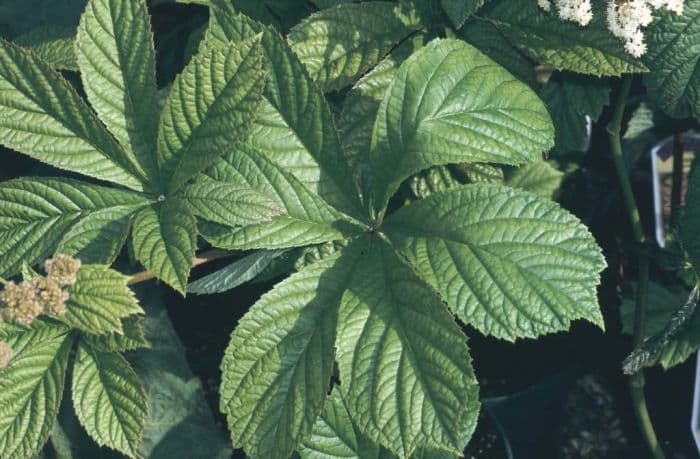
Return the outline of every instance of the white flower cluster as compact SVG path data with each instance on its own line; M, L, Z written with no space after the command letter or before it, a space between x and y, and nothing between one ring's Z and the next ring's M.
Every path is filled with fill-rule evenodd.
M682 14L684 0L608 0L607 17L608 27L612 34L624 41L626 52L636 57L642 56L647 50L642 29L650 24L653 19L652 13L654 9L664 8L678 14ZM591 0L538 0L539 7L549 12L554 4L559 16L562 20L574 22L585 27L593 18Z

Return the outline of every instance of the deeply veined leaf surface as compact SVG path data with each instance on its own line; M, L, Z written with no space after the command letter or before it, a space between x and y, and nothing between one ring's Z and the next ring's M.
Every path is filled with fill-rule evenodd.
M51 433L63 393L64 384L69 355L73 340L66 327L44 324L34 325L25 332L14 336L7 340L15 353L8 366L0 371L0 449L3 458L14 459L21 459L33 457L38 454Z
M625 51L623 41L613 36L607 28L604 2L593 2L593 19L587 26L582 27L572 22L560 20L555 11L546 12L535 2L515 0L488 1L479 14L497 26L517 48L537 62L551 65L558 69L599 76L619 76L624 73L639 73L647 70L643 63L632 56Z
M58 73L33 53L0 39L0 143L36 159L61 169L75 172L138 190L142 188L138 175L131 169L123 151L67 81Z
M657 10L656 19L645 33L648 44L648 50L644 59L650 71L644 78L651 99L665 112L671 116L680 118L700 116L700 41L700 0L686 0L683 4L683 14L679 15L670 11Z
M572 320L582 318L603 327L603 320L597 301L596 288L605 263L600 249L586 227L572 215L553 202L522 191L486 185L468 185L434 195L400 209L385 221L384 230L391 241L416 269L440 294L461 320L472 325L483 333L510 340L520 337L533 337L568 329Z
M282 205L271 198L264 195L251 187L244 187L225 182L202 180L187 186L180 195L196 216L209 221L235 227L255 224L271 220L274 217L284 213Z
M405 264L388 244L376 236L365 236L350 244L345 250L347 257L362 259L362 266L346 286L338 315L336 351L342 393L352 418L369 438L381 444L402 458L410 457L419 447L428 446L461 455L475 427L479 411L478 384L472 370L465 336L437 294Z
M306 67L314 80L323 91L338 90L352 83L385 56L390 49L407 36L421 27L417 20L410 21L408 15L402 13L402 6L392 2L347 3L319 11L311 15L291 30L288 36L288 40L292 49Z
M262 92L265 81L259 37L254 37L244 42L227 44L207 50L192 59L183 72L177 77L165 102L158 131L158 162L161 178L161 185L169 192L175 191L191 178L211 164L238 143L245 140L262 99Z
M74 50L75 30L71 28L52 25L39 27L17 37L12 41L17 45L29 49L46 62L56 69L77 71L78 68Z
M73 256L88 264L110 264L115 260L126 240L130 226L131 218L139 207L125 205L98 210L90 213L79 221L68 230L59 243L56 252Z
M334 361L333 351L338 305L348 278L358 266L359 258L341 261L335 256L311 265L278 284L255 304L239 323L233 333L222 364L221 409L227 415L234 446L243 448L251 458L288 458L304 436L308 435L322 408L329 387Z
M417 51L401 65L381 104L374 127L370 160L373 180L371 186L372 207L377 213L381 212L402 181L414 173L434 165L463 162L489 162L503 164L519 164L538 160L544 152L553 146L554 129L545 105L530 88L472 46L460 40L437 39Z
M339 209L354 216L360 213L357 191L351 176L345 173L347 165L328 103L311 78L301 62L278 33L235 12L228 3L218 0L212 6L207 41L214 46L230 41L237 42L251 37L258 33L263 33L261 46L265 55L263 64L267 74L263 100L248 139L250 145L290 172L309 188Z
M198 232L196 219L184 202L177 198L173 198L141 210L134 219L132 234L134 250L136 257L149 271L184 295L191 267L196 249Z
M10 276L19 272L23 260L32 265L45 258L52 253L72 225L89 216L99 211L103 218L110 212L117 212L122 215L121 210L130 209L132 213L149 203L148 198L138 194L67 179L43 178L21 178L0 183L0 276Z
M314 424L312 435L303 442L300 452L302 459L360 459L364 458L383 459L391 459L396 458L389 451L373 442L363 434L359 430L354 424L348 412L345 400L341 397L340 390L336 387L327 399L323 411Z
M73 372L72 391L73 403L78 419L89 435L101 446L107 446L133 458L139 457L138 450L142 435L147 414L146 394L138 379L137 375L123 356L116 352L107 352L94 349L82 341L78 346Z
M156 177L156 134L159 114L155 76L155 54L146 0L89 0L79 26L75 48L82 81L88 99L102 121L121 144L135 168L150 181Z
M209 242L218 247L230 249L278 249L296 247L342 239L359 231L360 227L352 223L350 219L336 210L297 180L294 176L272 161L249 147L241 147L218 162L206 172L208 178L247 187L251 187L281 203L285 214L274 218L269 222L236 229L204 223L199 224L202 234Z
M239 259L227 266L194 282L190 283L187 289L188 293L201 294L209 294L220 293L231 290L255 278L267 268L273 260L285 252L281 250L259 250Z
M469 16L477 11L487 0L441 0L441 6L454 26L458 29L462 27Z
M69 297L66 306L66 313L62 320L70 326L92 334L103 335L111 333L123 334L122 319L135 314L144 314L134 295L127 285L128 277L104 265L85 265L78 270L76 283L68 289Z
M140 315L130 315L122 320L122 333L114 332L104 335L83 334L81 338L91 347L97 350L106 351L121 351L134 350L142 348L147 348L150 346L145 337L143 324L144 320L144 316Z

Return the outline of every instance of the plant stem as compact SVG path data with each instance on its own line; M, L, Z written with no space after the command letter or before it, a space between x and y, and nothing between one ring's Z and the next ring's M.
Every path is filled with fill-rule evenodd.
M682 133L677 133L674 135L673 148L673 170L672 183L671 206L671 226L675 227L678 221L679 214L679 210L681 206L682 191L684 176L683 164L684 148Z
M216 260L236 255L238 253L217 249L212 249L201 254L195 257L192 264L193 268L210 262ZM142 271L131 276L128 282L129 286L140 283L156 278L155 274L148 271Z
M629 175L624 159L621 140L622 123L627 101L631 88L633 80L631 76L625 76L622 81L612 118L608 127L610 143L617 174L626 209L633 233L634 240L639 247L646 242L639 211L634 196ZM630 376L629 385L633 406L639 427L647 444L649 451L654 459L666 459L662 450L650 419L644 393L644 373L640 371ZM638 279L635 303L634 336L633 340L636 347L644 338L646 307L648 295L649 261L647 255L640 252L637 256L638 260Z

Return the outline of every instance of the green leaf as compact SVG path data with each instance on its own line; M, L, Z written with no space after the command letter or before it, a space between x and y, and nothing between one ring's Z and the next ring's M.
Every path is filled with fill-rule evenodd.
M133 458L140 457L137 451L142 436L147 413L146 396L136 374L127 361L118 352L107 352L96 350L81 342L78 347L73 371L72 392L74 409L80 422L91 437L101 446L107 446Z
M458 164L455 169L470 183L493 184L503 184L505 179L503 169L500 167L482 163L470 163L466 164Z
M220 0L211 12L210 24L206 39L213 45L231 40L235 42L249 38L259 32L263 32L262 47L265 55L264 64L267 74L263 100L247 143L293 174L310 189L338 208L355 216L361 213L356 188L351 176L345 173L347 165L340 143L332 114L324 97L311 79L303 65L280 35L273 30L268 29L235 12L229 4Z
M421 446L430 446L461 455L476 425L479 410L478 385L472 370L465 336L437 294L402 261L390 246L377 237L365 236L346 248L347 257L362 260L362 269L347 283L338 314L337 359L341 381L340 388L351 416L365 435L386 447L402 458L409 457Z
M463 26L467 18L483 6L486 0L441 0L441 4L443 9L454 26L458 29Z
M388 218L384 226L387 235L423 278L434 287L462 321L472 325L483 333L512 341L519 337L532 337L568 329L572 320L583 318L603 328L603 319L598 305L596 290L605 262L600 249L585 226L555 203L521 191L494 186L468 185L435 195L402 208Z
M700 227L700 168L694 167L689 176L687 185L686 202L680 222L679 235L682 248L686 253L691 265L697 275L700 276L700 238L697 237L697 232Z
M584 151L588 140L587 115L594 121L598 119L602 113L603 107L609 103L609 96L610 88L607 83L599 79L583 75L566 74L552 76L543 89L540 95L546 104L554 122L556 133L556 150L563 153L574 151Z
M274 200L262 194L251 187L242 187L229 183L210 180L202 180L187 186L180 195L196 216L202 219L232 227L250 225L265 222L284 213L282 205Z
M149 271L184 295L189 274L196 250L198 233L196 220L185 203L177 198L171 198L166 201L142 210L135 217L132 234L135 256Z
M72 225L77 223L85 230L89 229L91 215L98 212L98 218L103 218L112 211L119 211L129 208L133 212L148 204L147 198L134 193L66 179L38 178L23 178L0 183L0 276L10 276L19 272L23 260L32 265L52 254Z
M424 198L431 195L460 185L446 166L438 166L424 171L415 175L409 179L409 185L414 195L418 198Z
M552 199L559 188L565 173L555 169L549 162L542 161L540 162L524 165L514 170L508 174L505 183L508 186L530 192L541 197Z
M232 453L224 426L215 421L204 394L201 381L193 374L186 358L187 351L180 340L168 316L168 309L161 299L163 289L155 289L151 286L144 285L136 287L139 299L146 311L144 326L146 338L151 345L148 349L141 349L129 353L129 358L146 391L149 413L139 451L142 457L150 459L170 459L182 457L184 451L187 457L207 459L231 459Z
M115 260L128 236L132 216L141 206L130 206L126 205L108 208L92 212L74 225L66 232L56 248L56 252L74 256L87 264L111 264Z
M651 281L649 285L644 334L645 339L662 333L673 315L688 299L688 290L675 286L667 287L657 282ZM650 361L646 362L645 366L660 364L665 370L684 362L700 347L700 314L696 311L678 334L663 346L658 356ZM634 327L635 301L633 294L623 297L620 313L624 333L631 335Z
M392 2L367 2L365 3L345 3L333 8L325 9L311 15L290 31L288 38L291 47L308 70L314 80L323 91L338 90L352 83L377 63L402 39L420 28L420 23L408 21L404 7Z
M354 458L392 459L396 457L387 450L373 442L359 430L350 417L345 400L341 396L338 388L336 387L327 399L322 413L315 422L311 436L304 441L299 451L302 459L341 459Z
M33 52L40 58L56 69L78 71L78 66L76 60L74 49L75 33L74 29L51 25L34 29L13 39L14 43Z
M382 100L400 65L411 53L422 46L423 35L418 35L415 39L405 43L395 49L357 82L349 92L343 101L338 128L342 146L356 182L361 183L366 179L363 175L368 173L366 167L369 162L369 154L371 147L373 125Z
M315 421L323 406L333 369L333 351L337 310L347 279L358 266L359 258L341 261L335 256L311 265L278 284L255 304L239 323L233 333L222 363L221 409L227 416L234 446L243 448L251 458L288 458L303 437L309 434Z
M0 143L38 160L59 168L112 182L138 190L142 188L136 174L131 170L124 153L69 83L47 63L31 52L0 39Z
M144 319L141 315L132 315L121 320L122 333L114 332L104 335L83 334L82 339L90 346L95 349L102 351L128 351L144 348L148 348L149 344L145 337L142 324Z
M450 39L441 40L437 39L415 53L402 64L384 98L375 122L370 159L374 180L371 187L372 208L378 213L382 212L390 198L403 180L419 170L435 165L464 162L490 162L504 164L519 164L540 159L543 152L553 146L553 127L545 106L533 91L475 48L462 41Z
M56 8L55 0L3 0L0 4L0 25L7 25L12 33L19 34L28 32L35 28L51 25L75 29L86 2L86 0L63 0L60 8Z
M506 38L493 24L479 19L475 19L467 22L459 32L459 37L470 43L503 67L526 83L534 87L536 82L536 74L533 63L513 46Z
M62 396L68 360L73 341L68 329L64 327L45 324L40 324L8 341L15 353L8 366L0 371L0 450L5 458L33 458L41 449L48 438L54 424Z
M352 224L348 218L333 208L303 185L292 175L263 155L248 147L241 147L218 162L206 172L209 178L242 186L254 188L264 195L272 197L283 204L286 215L275 217L269 222L237 229L209 224L202 222L199 226L203 236L213 245L221 248L242 250L263 248L270 249L278 249L309 245L340 239L344 239L347 235L358 232L360 228Z
M89 0L78 29L75 49L84 89L90 102L100 118L126 151L133 166L142 176L151 181L156 177L156 133L159 114L155 76L155 55L149 17L145 0Z
M618 76L624 73L634 73L643 72L647 70L641 62L625 52L623 42L612 35L607 28L604 2L593 2L593 19L587 26L582 27L572 22L560 20L555 11L547 12L541 9L535 1L502 0L488 3L479 13L499 28L518 49L539 63L551 65L558 69L600 76Z
M122 319L135 314L144 314L134 295L127 285L129 277L102 265L83 265L78 272L76 283L68 289L67 311L62 320L72 327L90 333L100 335L112 333L123 334Z
M697 46L697 38L700 33L700 0L686 0L683 5L683 14L679 15L661 8L655 12L655 20L645 32L648 50L643 59L650 71L644 79L650 99L668 115L677 118L700 117L700 53Z
M327 399L323 411L316 421L311 436L304 441L299 451L302 459L362 459L366 458L379 459L393 459L397 457L386 449L372 441L362 433L350 417L345 400L341 396L338 388L335 388ZM454 459L455 455L443 451L421 448L413 455L411 459Z
M212 294L225 292L233 289L253 279L266 269L272 261L284 252L280 250L271 251L261 250L248 255L217 271L189 284L187 289L188 293L199 294Z
M233 146L245 139L249 133L251 124L260 105L265 78L265 74L262 68L262 56L259 44L259 36L241 43L226 45L208 50L194 57L184 70L176 79L165 103L158 132L158 160L161 176L161 184L170 192L177 190L192 177L215 161Z

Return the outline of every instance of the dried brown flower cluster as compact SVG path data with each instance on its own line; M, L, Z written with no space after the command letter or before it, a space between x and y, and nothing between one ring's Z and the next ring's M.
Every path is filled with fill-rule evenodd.
M14 351L13 350L8 343L4 342L5 341L0 341L0 369L7 367L7 366L14 355Z
M45 262L47 276L38 276L18 284L11 282L6 283L4 289L0 294L0 315L3 320L16 322L27 326L40 315L45 313L60 316L66 314L66 302L68 298L68 292L64 288L75 284L81 264L80 260L64 255L59 254Z

